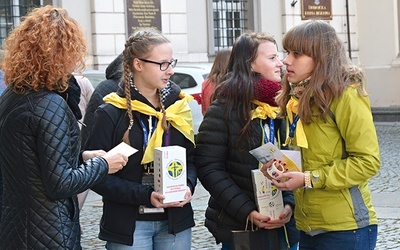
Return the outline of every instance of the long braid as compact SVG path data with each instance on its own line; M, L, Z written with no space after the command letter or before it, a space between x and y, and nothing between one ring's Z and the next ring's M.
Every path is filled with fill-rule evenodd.
M127 113L129 120L129 124L128 128L124 134L122 140L124 142L130 145L129 134L134 122L133 118L131 102L131 95L130 88L132 75L132 71L130 66L130 62L129 60L130 56L125 54L130 53L129 48L132 43L133 39L129 39L125 45L124 57L123 61L124 73L124 85L125 95L127 107Z

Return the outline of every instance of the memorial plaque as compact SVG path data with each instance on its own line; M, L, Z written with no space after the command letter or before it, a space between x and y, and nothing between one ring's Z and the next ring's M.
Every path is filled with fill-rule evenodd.
M325 20L332 20L332 0L302 0L301 9L301 14L302 20L314 19Z
M160 0L126 0L126 12L127 36L129 36L139 28L153 28L157 29L161 31L161 15Z

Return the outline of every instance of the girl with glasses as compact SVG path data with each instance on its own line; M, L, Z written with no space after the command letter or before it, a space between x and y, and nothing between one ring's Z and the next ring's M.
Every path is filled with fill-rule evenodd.
M103 196L103 213L100 224L99 238L107 242L107 249L156 249L185 250L191 248L191 229L194 225L193 212L190 202L196 185L197 176L194 164L194 132L192 126L192 117L188 102L191 98L182 92L177 84L169 80L174 71L177 60L172 58L173 51L170 42L159 32L155 30L140 30L133 34L126 42L122 60L123 74L123 79L117 92L111 93L104 98L105 103L96 110L94 117L93 127L86 144L87 148L101 148L107 151L123 141L139 151L130 156L124 171L106 177L102 183L95 186L91 189ZM164 196L154 191L154 147L178 145L186 148L187 181L186 194L180 202L163 203Z

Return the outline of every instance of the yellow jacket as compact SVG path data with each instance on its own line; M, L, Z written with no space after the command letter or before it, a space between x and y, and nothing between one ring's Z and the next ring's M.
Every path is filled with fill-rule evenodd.
M311 177L313 189L296 189L295 194L295 218L299 229L312 234L322 231L350 230L378 223L375 211L371 202L371 196L367 181L380 170L380 158L379 147L376 132L371 113L369 99L358 94L356 86L349 86L340 98L334 100L330 108L333 114L326 123L321 120L316 120L310 124L303 124L309 148L301 148L303 171L312 171ZM348 154L348 158L342 159L342 144L343 140Z

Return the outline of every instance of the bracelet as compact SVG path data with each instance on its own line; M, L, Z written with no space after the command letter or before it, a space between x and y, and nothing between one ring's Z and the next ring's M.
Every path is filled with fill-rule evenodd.
M304 188L309 189L314 187L312 187L311 178L311 172L309 171L305 171L304 174Z

